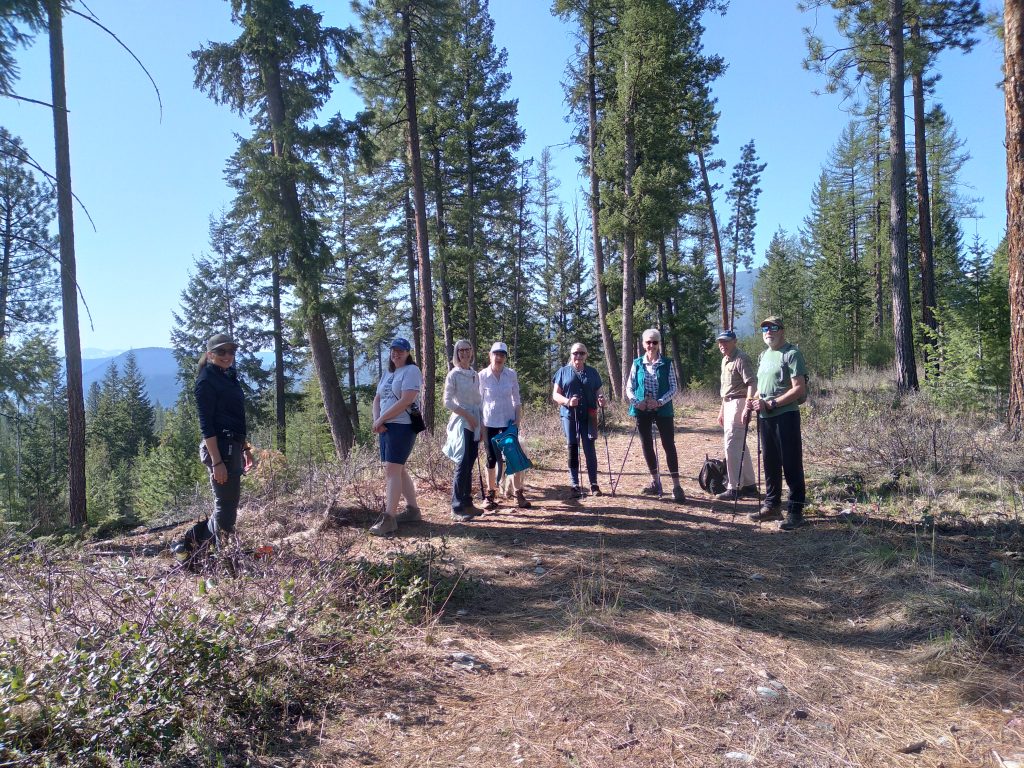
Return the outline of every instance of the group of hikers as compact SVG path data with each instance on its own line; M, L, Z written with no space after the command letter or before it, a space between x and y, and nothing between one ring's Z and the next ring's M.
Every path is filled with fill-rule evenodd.
M716 338L722 356L719 421L722 427L727 477L726 488L715 497L726 502L760 495L746 442L751 419L756 417L760 455L764 466L765 494L758 509L749 516L756 521L781 520L782 531L802 526L805 495L799 407L807 395L807 370L800 349L786 341L783 319L770 315L759 326L766 347L756 368L738 345L734 330L723 330ZM452 367L445 380L443 402L450 413L444 451L455 463L451 500L452 519L464 523L498 507L499 487L520 508L531 508L524 486L525 472L506 464L505 450L519 450L517 436L523 413L518 376L508 365L508 346L499 340L489 348L489 365L476 371L472 343L462 338L454 344ZM188 557L203 543L234 530L242 474L254 464L247 436L243 393L233 363L238 344L223 332L210 338L201 359L194 391L202 434L200 458L207 467L214 494L214 510L208 520L196 524L171 549L178 557ZM385 474L385 509L368 531L375 536L391 536L402 524L421 520L415 485L406 465L423 422L418 408L423 379L408 340L398 336L391 341L387 373L380 378L372 405L373 431L379 435L379 452ZM673 399L679 386L672 360L662 355L660 331L652 328L642 332L643 354L632 362L624 392L636 427L632 439L638 435L651 481L641 491L642 495L662 496L660 456L654 442L657 430L671 482L671 498L678 503L685 503L674 439ZM568 361L552 378L552 400L558 405L568 453L567 463L572 498L603 495L598 480L597 448L598 410L606 406L600 373L586 363L588 351L583 343L574 343ZM473 477L482 442L486 457L486 490L480 478L483 508L474 504ZM586 462L588 489L581 483L581 449ZM790 492L783 517L783 479Z

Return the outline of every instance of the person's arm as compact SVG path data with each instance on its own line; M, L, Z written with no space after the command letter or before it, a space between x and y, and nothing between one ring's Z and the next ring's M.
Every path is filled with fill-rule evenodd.
M627 400L635 407L639 405L639 404L635 397L635 392L637 383L636 379L637 373L637 367L635 363L633 363L630 369L630 373L627 379L626 394Z
M522 418L522 405L519 385L518 380L518 376L515 371L510 371L505 372L512 374L511 388L512 392L512 402L514 410L514 422L516 427L519 428Z
M214 481L219 484L227 483L228 475L227 467L220 453L217 432L214 418L216 409L217 395L209 381L202 378L195 383L194 392L202 435L210 461Z
M661 396L657 398L657 400L659 407L664 405L672 400L678 388L678 383L674 368L669 362L668 365L668 391Z

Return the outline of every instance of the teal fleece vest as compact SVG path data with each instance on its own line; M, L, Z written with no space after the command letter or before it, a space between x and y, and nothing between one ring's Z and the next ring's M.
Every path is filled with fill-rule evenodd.
M669 373L672 363L670 358L662 356L656 365L656 372L658 383L658 391L655 395L656 399L669 391ZM634 392L635 399L642 400L646 398L644 386L645 374L643 356L634 360L633 367L633 375L637 382ZM670 399L655 412L658 417L674 416L673 404ZM629 414L635 417L639 413L631 403Z

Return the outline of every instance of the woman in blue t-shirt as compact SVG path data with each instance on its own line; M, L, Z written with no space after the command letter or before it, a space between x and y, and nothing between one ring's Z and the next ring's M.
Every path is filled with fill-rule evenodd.
M413 522L422 519L417 502L414 482L405 464L413 448L415 436L409 411L418 401L423 378L413 358L410 341L397 336L391 343L388 373L384 375L378 385L372 407L373 431L380 435L380 456L385 468L386 494L384 515L369 529L371 535L386 536L396 532L399 522ZM403 495L407 503L404 511L398 513L398 507Z
M569 363L557 371L553 379L552 399L560 408L561 419L568 446L568 466L573 498L579 498L584 495L579 479L580 462L579 449L581 442L586 459L591 494L602 495L597 480L598 470L595 444L597 428L593 415L597 407L605 405L605 398L599 391L603 383L597 370L586 365L587 349L581 342L572 345Z

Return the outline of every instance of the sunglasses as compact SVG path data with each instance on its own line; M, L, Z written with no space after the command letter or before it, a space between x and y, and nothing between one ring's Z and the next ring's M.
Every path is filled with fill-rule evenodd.
M653 340L649 339L644 341L645 346L646 345L651 345L656 346L660 345L660 341L656 340Z
M468 352L472 352L472 348L460 348L456 351L459 353Z
M235 356L235 349L227 349L219 348L212 350L212 354L219 356Z
M782 326L772 323L774 324L766 324L762 325L760 329L762 332L777 331L782 329Z
M575 351L570 354L574 357L579 356L586 356L587 353L582 351Z

